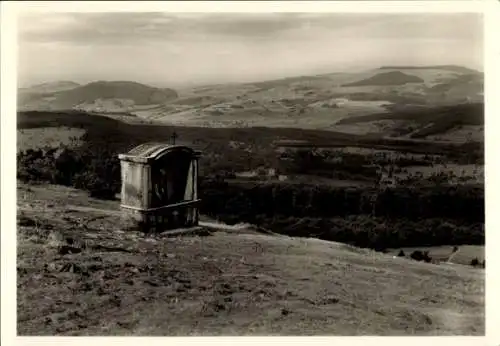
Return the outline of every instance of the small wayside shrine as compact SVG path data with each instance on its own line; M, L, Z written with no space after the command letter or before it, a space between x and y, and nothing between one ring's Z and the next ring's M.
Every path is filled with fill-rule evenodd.
M198 197L198 160L201 153L187 146L162 143L145 143L134 148L125 154L120 154L122 182L121 199L121 207L125 217L131 219L147 231L160 232L167 230L197 226L199 215L198 205L200 201Z

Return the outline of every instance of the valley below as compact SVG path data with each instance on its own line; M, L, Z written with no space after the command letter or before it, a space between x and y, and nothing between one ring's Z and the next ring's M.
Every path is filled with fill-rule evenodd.
M293 77L270 81L185 88L177 90L147 86L134 82L100 81L85 85L69 82L45 84L19 90L18 109L24 111L56 111L77 110L111 116L121 114L137 118L141 121L179 126L210 127L280 127L328 130L358 134L380 134L393 126L389 121L373 123L355 122L357 117L409 108L425 109L430 107L483 102L483 76L480 72L455 66L426 66L415 68L393 66L351 73L336 73L314 76ZM342 119L350 119L353 125L347 126L338 124ZM470 132L475 133L480 129L470 127Z

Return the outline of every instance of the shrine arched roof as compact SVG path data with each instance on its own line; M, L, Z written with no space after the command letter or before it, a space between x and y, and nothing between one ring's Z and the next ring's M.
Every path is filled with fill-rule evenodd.
M135 161L149 161L158 159L163 156L171 152L182 151L194 156L199 152L187 146L183 145L176 145L158 142L148 142L135 147L125 154L119 155L120 159L129 159Z

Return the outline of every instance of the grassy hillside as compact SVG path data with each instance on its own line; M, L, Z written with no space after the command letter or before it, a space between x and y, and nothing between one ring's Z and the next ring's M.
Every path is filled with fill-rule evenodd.
M17 330L19 335L146 335L150 336L215 335L484 335L484 270L470 267L422 263L331 242L259 234L249 229L233 233L207 230L197 236L171 237L148 237L125 229L120 221L117 202L95 200L76 190L52 186L26 186L20 183L18 190Z
M475 125L479 126L484 125L484 104L464 104L449 106L445 106L433 108L421 107L406 108L385 113L372 114L364 116L346 118L339 121L337 125L353 124L384 120L401 120L406 121L398 127L392 129L392 132L402 135L409 134L413 138L422 138L430 135L444 133L455 128L466 125Z

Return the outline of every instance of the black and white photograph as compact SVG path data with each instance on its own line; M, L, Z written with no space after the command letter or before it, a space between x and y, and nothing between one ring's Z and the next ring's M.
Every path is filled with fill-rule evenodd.
M16 124L16 214L15 245L15 326L19 336L486 336L484 16L482 12L327 12L245 11L239 12L125 11L37 11L34 5L17 15Z

